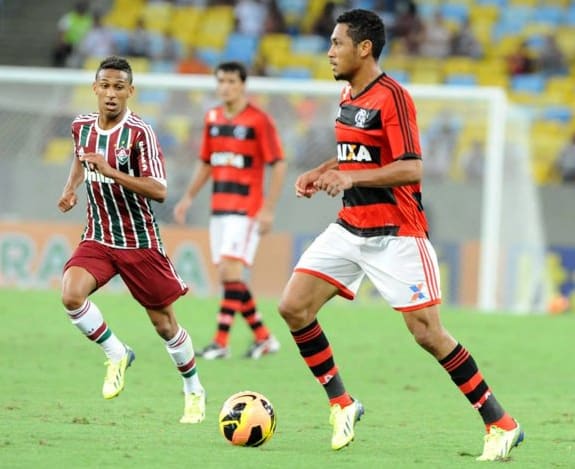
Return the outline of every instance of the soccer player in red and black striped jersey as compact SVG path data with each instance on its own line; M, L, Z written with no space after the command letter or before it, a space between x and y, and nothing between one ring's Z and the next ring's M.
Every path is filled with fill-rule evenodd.
M336 450L348 445L354 438L354 425L364 413L363 406L347 392L335 362L330 344L317 319L319 309L336 294L352 300L363 278L367 276L387 302L400 313L417 343L435 357L483 419L487 431L480 460L504 459L524 437L519 425L499 404L483 377L470 353L447 332L440 321L439 308L441 297L438 264L435 251L427 236L427 223L421 196L421 183L423 168L414 103L407 90L379 69L378 60L385 41L385 30L381 19L373 12L358 9L345 12L337 18L328 54L335 78L349 82L343 89L335 125L338 156L297 177L295 187L297 196L310 198L320 190L333 197L342 194L342 207L335 222L319 235L301 257L284 291L279 308L307 365L326 392L331 406L332 448Z
M144 308L183 379L185 407L181 423L200 423L205 417L205 393L198 376L192 341L186 330L179 325L174 312L173 303L187 292L187 287L174 269L164 250L150 201L164 202L167 194L167 185L163 154L152 128L128 109L127 103L134 90L131 67L125 59L118 57L108 57L102 61L97 70L93 87L98 102L98 112L77 116L72 125L75 154L68 179L58 203L61 212L70 211L77 203L76 189L84 182L87 194L87 222L81 242L65 266L62 283L62 300L71 321L87 338L100 346L107 357L107 371L102 391L103 397L109 399L116 397L124 388L126 370L136 358L134 352L111 331L97 306L89 299L90 295L104 285L117 274L122 278L132 295Z
M261 236L271 231L276 206L284 183L286 166L280 140L273 121L266 113L249 102L246 96L247 71L243 64L236 62L223 62L216 67L217 92L223 104L208 111L205 118L200 160L188 188L174 209L174 219L181 224L185 223L186 213L194 198L208 180L212 180L210 235L212 259L217 266L223 291L214 338L199 354L206 359L226 358L230 355L229 336L236 312L240 312L252 330L254 339L246 353L246 357L257 359L263 355L278 351L280 344L265 325L249 287L244 280L244 269L252 266ZM264 196L264 173L266 165L271 167L269 183Z

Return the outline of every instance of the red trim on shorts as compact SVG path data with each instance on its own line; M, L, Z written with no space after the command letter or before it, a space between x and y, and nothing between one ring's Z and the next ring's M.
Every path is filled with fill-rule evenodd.
M441 299L435 299L425 303L421 303L416 305L403 307L394 307L395 310L402 312L408 312L417 311L437 304L441 304Z
M339 295L346 299L352 300L355 298L355 294L344 285L332 278L321 272L305 268L296 268L293 272L305 273L321 279L335 286L338 290L338 295Z

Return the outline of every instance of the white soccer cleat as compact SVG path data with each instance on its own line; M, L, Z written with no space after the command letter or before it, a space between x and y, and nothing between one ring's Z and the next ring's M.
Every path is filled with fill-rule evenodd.
M484 446L483 453L476 459L479 461L501 461L507 459L512 449L520 444L524 438L524 433L519 424L518 423L515 429L507 431L500 428L495 425L491 426L489 433L486 434L484 438Z
M353 441L355 434L354 429L356 422L360 420L365 413L363 405L358 401L354 399L353 403L343 408L338 404L331 406L330 417L330 423L333 427L333 431L331 445L333 450L338 450L346 446Z
M264 355L278 352L280 348L280 344L278 340L271 334L267 339L259 341L254 342L248 349L245 355L246 358L255 359L259 359Z
M203 421L205 417L206 399L205 391L200 391L202 392L196 393L185 394L185 404L184 413L180 420L180 423L190 424L194 424L199 423Z
M102 394L105 399L111 399L119 395L125 386L125 376L127 368L130 366L135 359L135 355L131 348L125 345L126 352L120 361L116 362L109 360L105 363L107 366L107 370L102 390Z

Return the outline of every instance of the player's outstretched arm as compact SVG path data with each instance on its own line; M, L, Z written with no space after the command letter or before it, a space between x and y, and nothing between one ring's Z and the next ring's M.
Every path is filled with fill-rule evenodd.
M68 179L58 202L58 207L60 211L64 213L72 209L77 203L77 199L76 190L83 181L84 179L84 169L79 159L75 157L72 162L69 174Z
M280 198L285 180L287 168L286 162L282 160L275 162L271 171L269 184L266 197L262 207L257 216L260 235L268 233L271 229L273 224L275 209Z
M188 187L180 199L174 207L173 212L174 220L179 224L185 224L185 220L187 211L192 204L194 198L201 189L210 178L211 176L211 166L201 160L197 165Z

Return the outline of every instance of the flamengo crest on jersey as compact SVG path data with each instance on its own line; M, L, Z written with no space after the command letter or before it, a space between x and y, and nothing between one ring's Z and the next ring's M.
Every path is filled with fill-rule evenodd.
M87 222L82 236L82 240L94 240L113 247L133 249L138 248L154 248L163 250L158 227L149 199L125 188L113 180L85 167L85 181L87 192ZM127 110L121 122L110 130L100 130L97 123L98 114L79 115L72 123L72 133L74 141L76 158L86 153L101 153L111 167L135 177L152 177L165 183L166 178L164 159L155 134L151 127L140 118Z
M342 171L351 170L373 169L385 166L401 159L420 159L421 155L415 109L412 99L406 90L394 80L382 74L355 97L351 97L351 89L349 85L343 89L335 126L337 145L338 168ZM343 197L343 206L338 215L338 223L359 236L380 236L385 235L427 237L427 223L421 200L421 185L417 183L398 187L353 187L345 191Z

